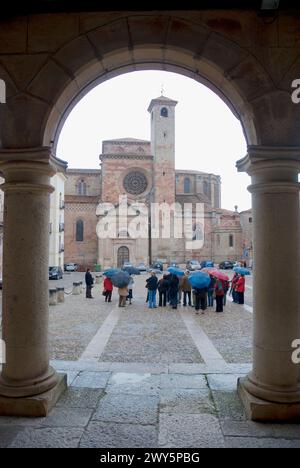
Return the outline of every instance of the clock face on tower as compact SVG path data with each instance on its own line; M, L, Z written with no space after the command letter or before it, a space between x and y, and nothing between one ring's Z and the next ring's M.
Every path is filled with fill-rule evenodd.
M139 195L146 191L146 190L148 186L148 182L146 177L143 173L143 172L135 170L130 172L124 177L123 182L123 186L127 193L134 195Z

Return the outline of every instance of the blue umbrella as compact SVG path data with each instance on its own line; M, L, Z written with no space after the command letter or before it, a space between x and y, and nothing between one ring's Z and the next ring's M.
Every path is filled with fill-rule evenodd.
M192 287L201 289L209 286L211 280L210 276L206 273L199 271L195 272L193 272L193 273L189 275L188 280Z
M184 276L184 271L178 268L174 267L169 267L167 270L168 272L176 275L177 276Z
M127 287L131 280L131 276L128 273L124 271L120 271L120 272L114 274L111 278L113 285L119 288L122 288Z
M250 275L251 273L248 269L241 267L236 267L232 270L235 272L242 275Z
M123 266L122 271L124 271L128 273L131 275L140 275L140 270L132 266L127 266L129 267L124 267Z
M121 270L116 268L111 268L109 269L104 271L103 274L105 276L110 278L117 273L121 272Z

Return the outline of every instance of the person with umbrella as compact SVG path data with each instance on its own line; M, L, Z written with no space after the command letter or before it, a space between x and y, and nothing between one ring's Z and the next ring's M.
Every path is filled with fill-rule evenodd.
M133 287L134 281L132 277L131 277L130 281L128 285L128 291L129 289L128 295L126 299L129 300L129 304L131 305L132 304L133 294Z
M211 274L210 275L210 283L208 287L208 307L213 307L214 303L214 298L216 278Z
M215 285L216 305L216 312L223 312L224 294L225 294L224 287L224 281L218 278L217 277Z
M169 283L169 291L168 289L169 294L169 298L170 304L172 307L172 309L177 309L178 303L179 282L178 276L176 274L172 273L170 274Z
M188 301L188 306L192 306L191 298L191 294L192 288L188 280L189 272L190 271L186 271L184 276L182 279L182 283L181 287L183 294L183 306L187 306L187 299Z
M158 283L159 299L159 307L165 307L167 303L167 292L169 287L169 283L167 279L167 275L165 274L164 273L163 278L160 279Z
M155 272L151 272L151 276L146 280L146 287L148 290L148 308L157 308L156 303L156 294L158 286L158 280L156 275Z
M119 307L125 307L126 303L126 299L128 295L128 286L118 287L119 301Z
M111 280L114 286L118 287L119 301L119 307L125 307L126 303L126 298L128 294L128 285L130 282L131 277L130 276L127 272L121 271L111 276Z
M203 314L207 307L207 295L208 287L210 283L210 275L205 272L198 271L196 272L192 272L189 276L188 280L193 288L194 300L196 314L198 314L201 307Z
M206 287L200 288L194 287L195 295L195 308L196 314L199 314L200 307L203 315L207 307L207 296L208 288Z
M94 280L90 272L90 270L88 267L85 274L86 292L86 298L93 298L93 296L91 294L92 289L94 281Z
M244 274L241 274L239 277L235 287L236 294L237 296L237 300L238 304L244 304L245 283L245 278Z
M231 284L230 293L232 296L232 302L238 303L237 302L237 293L235 289L239 278L239 274L236 272L235 272L233 277L231 281Z
M105 296L105 302L111 302L112 297L113 285L113 284L110 278L106 276L103 284Z

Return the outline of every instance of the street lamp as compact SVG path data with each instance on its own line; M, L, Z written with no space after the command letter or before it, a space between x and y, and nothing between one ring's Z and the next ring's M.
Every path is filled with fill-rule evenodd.
M148 255L149 267L151 267L152 263L152 226L151 207L152 203L154 200L154 188L153 186L145 198L148 205Z

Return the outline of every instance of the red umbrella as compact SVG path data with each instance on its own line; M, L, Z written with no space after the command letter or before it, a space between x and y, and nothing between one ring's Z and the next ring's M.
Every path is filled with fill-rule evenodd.
M214 277L224 281L229 281L229 277L222 272L218 271L220 270L212 269L207 269L207 273Z

